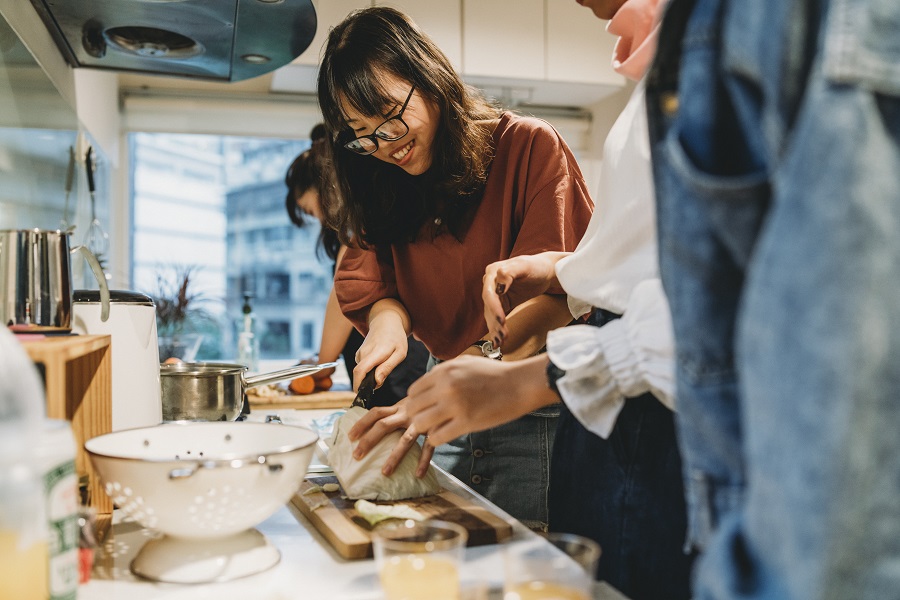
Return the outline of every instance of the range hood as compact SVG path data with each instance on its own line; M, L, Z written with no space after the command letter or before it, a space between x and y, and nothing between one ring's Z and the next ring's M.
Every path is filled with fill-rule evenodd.
M317 20L311 0L31 0L68 63L74 67L85 67L223 81L238 81L262 75L289 63L306 49L314 37Z

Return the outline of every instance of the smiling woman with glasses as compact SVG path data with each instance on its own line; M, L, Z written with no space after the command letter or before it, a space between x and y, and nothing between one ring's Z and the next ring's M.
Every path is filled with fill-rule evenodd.
M335 290L343 312L366 337L358 352L355 385L373 368L379 384L406 355L409 333L423 342L436 362L467 354L483 355L485 326L480 282L488 265L515 255L573 250L585 231L593 206L580 171L563 138L546 122L500 110L460 78L439 48L402 12L381 6L354 12L330 31L319 73L317 96L332 143L334 185L325 198L329 222L348 248L335 276ZM533 528L546 526L549 461L558 407L552 407L492 430L467 436L435 450L426 443L417 474L423 476L434 451L434 461ZM507 338L503 340L503 361L534 355L543 347L547 331L571 321L565 297L557 286L536 297L510 306ZM372 409L349 433L363 456L391 430L408 430L382 469L389 476L416 439L401 402L393 406Z
M401 139L408 133L409 129L405 122L402 120L402 116L410 100L415 89L413 86L398 113L394 116L387 119L380 125L369 135L362 135L345 143L344 148L361 155L368 155L373 153L378 150L378 140L389 141L395 141Z

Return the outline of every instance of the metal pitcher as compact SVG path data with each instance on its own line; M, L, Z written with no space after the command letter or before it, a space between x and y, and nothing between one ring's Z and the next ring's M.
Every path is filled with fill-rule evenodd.
M73 296L73 283L70 255L79 251L88 262L100 287L102 321L107 321L109 314L109 292L106 280L97 258L84 246L69 247L69 238L71 231L28 229L24 230L0 230L0 321L13 331L42 333L71 331Z

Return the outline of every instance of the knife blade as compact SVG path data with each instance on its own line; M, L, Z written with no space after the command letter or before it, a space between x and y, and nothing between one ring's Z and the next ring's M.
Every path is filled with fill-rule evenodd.
M368 372L360 384L356 395L350 407L360 406L368 410L371 406L372 401L376 384L375 377L376 368L374 368Z

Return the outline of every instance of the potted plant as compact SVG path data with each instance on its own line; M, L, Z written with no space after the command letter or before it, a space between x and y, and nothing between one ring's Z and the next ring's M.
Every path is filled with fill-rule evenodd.
M204 336L197 330L214 319L201 305L207 300L191 286L192 280L198 267L191 265L185 266L174 266L157 275L156 313L159 342L160 361L176 358L189 363L195 359Z

